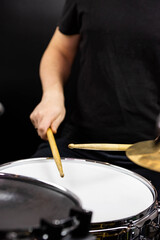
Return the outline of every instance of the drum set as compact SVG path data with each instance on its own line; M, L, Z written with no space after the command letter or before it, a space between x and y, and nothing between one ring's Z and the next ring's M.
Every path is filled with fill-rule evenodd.
M160 239L159 228L159 208L156 189L150 182L141 176L126 169L105 163L82 159L64 158L62 160L63 169L65 174L64 178L60 178L56 165L53 159L41 158L32 158L8 163L0 166L0 240L66 240L70 239L99 240L156 240Z

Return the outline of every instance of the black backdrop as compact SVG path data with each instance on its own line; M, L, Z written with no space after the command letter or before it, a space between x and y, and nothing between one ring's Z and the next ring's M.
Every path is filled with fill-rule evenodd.
M0 102L2 102L5 108L5 113L0 118L0 163L10 162L11 161L30 157L34 152L41 141L31 123L29 117L30 113L39 101L41 97L41 86L39 78L39 63L42 55L55 29L63 7L64 0L1 0L0 15L0 27L1 31L0 44L1 59L0 70Z

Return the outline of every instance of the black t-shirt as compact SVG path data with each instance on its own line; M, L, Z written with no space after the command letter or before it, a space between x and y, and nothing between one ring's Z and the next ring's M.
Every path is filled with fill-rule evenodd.
M80 129L87 135L96 141L131 143L155 138L155 124L156 118L159 112L160 62L160 0L136 0L132 1L128 0L67 0L59 24L59 28L61 32L67 35L78 34L82 35L79 49L80 55L80 70L77 76L76 103L76 108L72 117L73 125Z

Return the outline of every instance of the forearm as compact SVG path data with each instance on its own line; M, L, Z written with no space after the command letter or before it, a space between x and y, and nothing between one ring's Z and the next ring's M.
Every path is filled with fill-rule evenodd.
M43 139L47 140L47 136L46 134L48 127L51 127L53 132L56 133L59 126L64 119L66 113L64 101L63 86L65 82L69 76L74 58L76 54L79 43L80 35L67 36L61 33L58 28L57 28L55 33L52 38L41 60L40 67L40 75L42 86L43 93L42 98L40 102L33 111L30 116L30 118L40 137Z
M71 68L71 63L64 54L60 52L60 50L55 47L51 47L51 45L45 52L42 58L40 65L40 76L42 85L43 93L44 94L48 92L55 91L59 90L57 91L63 92L63 87L64 83L67 79L69 76Z

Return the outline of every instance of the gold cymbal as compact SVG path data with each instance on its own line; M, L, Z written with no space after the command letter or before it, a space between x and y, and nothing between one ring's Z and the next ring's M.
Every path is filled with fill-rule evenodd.
M160 172L160 143L156 144L155 145L155 140L148 140L150 141L145 141L136 143L134 144L126 150L126 154L129 159L138 165L139 165L145 168L158 172Z

